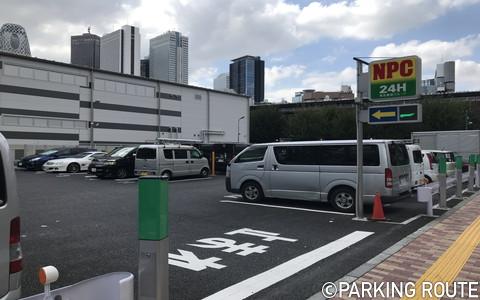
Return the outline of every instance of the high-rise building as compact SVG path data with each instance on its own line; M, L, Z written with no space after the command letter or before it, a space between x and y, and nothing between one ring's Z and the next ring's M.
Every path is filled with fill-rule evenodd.
M213 87L215 90L224 91L229 91L230 89L230 78L229 74L225 73L220 73L214 80Z
M1 51L27 56L31 56L29 44L26 32L22 26L15 24L9 23L5 23L0 29L0 51Z
M185 84L188 84L188 37L184 36L179 32L173 31L169 31L150 40L149 65L150 77L156 79Z
M265 69L264 61L260 59L260 57L251 56L247 55L233 60L230 66L230 88L239 93L253 98L255 103L264 102L264 67Z
M143 59L141 59L140 64L140 76L144 77L149 78L149 73L150 75L149 68L149 58L147 57Z
M125 25L120 29L111 33L106 34L101 37L100 48L100 68L104 70L140 76L140 37L139 28L133 26Z
M71 64L86 66L91 67L98 69L100 66L100 36L91 33L89 28L89 32L81 35L71 36Z

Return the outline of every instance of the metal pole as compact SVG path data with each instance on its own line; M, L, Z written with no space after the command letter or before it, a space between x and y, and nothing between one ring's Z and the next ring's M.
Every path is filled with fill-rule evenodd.
M462 191L463 187L462 178L462 171L463 161L461 156L457 156L456 158L455 156L456 168L456 198L461 199L463 199L463 195Z
M475 159L476 159L474 154L471 154L469 158L469 165L468 169L469 173L468 186L468 190L469 192L473 192L474 190L475 170Z
M480 155L477 154L476 159L476 178L475 180L477 189L478 188L480 188Z
M357 98L355 102L356 112L357 143L357 180L356 197L355 201L356 205L356 219L364 219L363 206L363 124L360 119L362 104L363 99L360 90L360 77L363 72L363 67L362 62L357 60Z

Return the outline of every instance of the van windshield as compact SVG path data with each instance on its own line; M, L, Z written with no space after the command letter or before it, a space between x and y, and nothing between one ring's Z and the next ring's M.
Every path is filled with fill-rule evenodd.
M115 152L110 154L110 156L115 157L124 157L134 149L134 147L128 147L126 148L122 148Z
M405 144L397 143L392 143L388 145L388 146L390 157L390 159L392 166L397 166L408 165L409 163L409 159L407 150Z

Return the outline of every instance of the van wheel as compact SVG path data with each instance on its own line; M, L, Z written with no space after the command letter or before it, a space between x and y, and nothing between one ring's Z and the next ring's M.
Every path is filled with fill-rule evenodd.
M128 175L128 173L126 169L125 168L121 168L119 169L118 169L116 173L116 177L119 179L123 179L127 177Z
M351 188L347 187L339 187L341 188L337 188L331 193L330 198L330 202L333 207L337 210L343 212L354 212L355 210L355 190Z
M166 177L166 180L169 181L171 180L172 176L171 172L169 171L164 171L161 175L161 177Z
M208 177L209 173L209 170L207 168L203 168L200 173L200 177L204 178Z
M80 171L80 166L76 163L72 163L67 166L67 172L72 173L76 173Z
M244 201L251 202L257 202L263 200L264 197L262 188L261 187L258 183L252 181L248 181L242 185L241 192Z

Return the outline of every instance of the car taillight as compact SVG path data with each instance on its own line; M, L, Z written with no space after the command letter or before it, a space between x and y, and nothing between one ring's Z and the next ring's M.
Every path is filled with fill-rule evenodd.
M388 188L392 188L393 186L393 177L392 170L390 168L386 168L385 171L385 187Z
M10 223L10 263L9 267L10 271L10 274L20 272L22 269L22 254L20 242L20 217L15 217L17 218L12 219Z
M433 171L433 158L432 154L427 154L427 157L429 161L431 171L432 169Z

